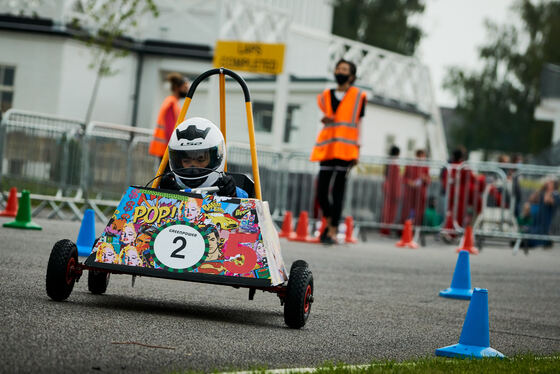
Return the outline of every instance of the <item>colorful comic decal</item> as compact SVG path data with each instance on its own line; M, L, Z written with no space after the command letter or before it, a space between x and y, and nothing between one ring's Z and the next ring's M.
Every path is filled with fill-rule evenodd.
M263 215L256 212L263 210L260 200L228 198L209 195L203 196L164 192L157 190L129 187L95 247L95 261L120 265L160 269L172 272L189 272L241 277L271 279L271 269L275 269L273 278L279 281L277 260L270 257L266 245L260 225ZM270 267L271 261L276 263Z

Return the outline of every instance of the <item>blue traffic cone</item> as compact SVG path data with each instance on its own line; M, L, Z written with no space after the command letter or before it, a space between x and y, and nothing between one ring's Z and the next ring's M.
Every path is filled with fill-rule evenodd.
M472 295L470 269L469 252L463 249L459 254L450 287L439 292L439 296L450 298L463 299L470 300Z
M95 240L95 222L94 211L91 209L86 209L84 213L76 245L78 249L78 256L89 256L92 250Z
M436 356L467 358L498 357L502 358L506 356L490 347L489 336L488 299L488 289L475 288L468 309L458 344L436 349Z

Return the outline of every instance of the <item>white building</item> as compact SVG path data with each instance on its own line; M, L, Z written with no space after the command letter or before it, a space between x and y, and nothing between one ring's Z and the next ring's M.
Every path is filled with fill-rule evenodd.
M251 91L259 145L279 150L310 152L319 128L319 115L315 96L326 87L333 86L332 71L337 60L344 57L358 65L358 85L367 90L369 100L362 128L362 155L384 156L389 146L395 144L400 147L404 156L411 156L416 148L429 148L434 159L445 160L447 156L445 139L433 93L428 69L415 58L407 57L335 36L330 33L333 8L330 0L261 0L257 1L197 0L184 1L156 0L161 15L155 19L146 16L129 42L123 43L123 48L130 50L128 56L116 61L117 74L102 78L92 116L94 120L152 128L155 124L160 104L168 92L163 79L168 72L177 71L192 77L212 68L213 47L218 39L286 43L285 72L277 77L241 73L248 82ZM80 0L45 0L36 8L30 6L38 2L0 0L0 97L3 110L8 107L47 113L84 120L95 81L95 72L88 67L92 57L89 47L75 37L75 32L66 26L73 17L84 16L75 10ZM245 111L241 92L233 82L227 84L228 141L247 143ZM217 122L219 117L217 81L202 84L195 94L187 116L205 116ZM41 18L29 17L33 11ZM19 15L22 7L25 17ZM9 8L15 4L19 9Z
M541 73L541 99L539 104L535 110L535 119L545 121L551 121L553 125L551 144L560 144L560 65L549 64L545 64Z

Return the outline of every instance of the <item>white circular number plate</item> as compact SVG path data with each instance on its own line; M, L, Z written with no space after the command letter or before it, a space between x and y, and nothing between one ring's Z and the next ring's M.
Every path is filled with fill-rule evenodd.
M208 255L208 243L206 238L194 227L187 224L177 223L173 223L164 226L157 232L151 243L152 249L155 259L159 266L170 271L180 272L192 270L200 265Z

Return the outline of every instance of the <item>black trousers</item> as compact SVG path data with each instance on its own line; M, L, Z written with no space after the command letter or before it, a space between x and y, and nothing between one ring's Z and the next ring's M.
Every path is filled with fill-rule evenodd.
M320 169L317 186L317 198L324 217L331 219L331 225L337 226L340 220L343 206L343 202L346 185L347 176L353 162L337 159L332 160L322 161L320 164Z

